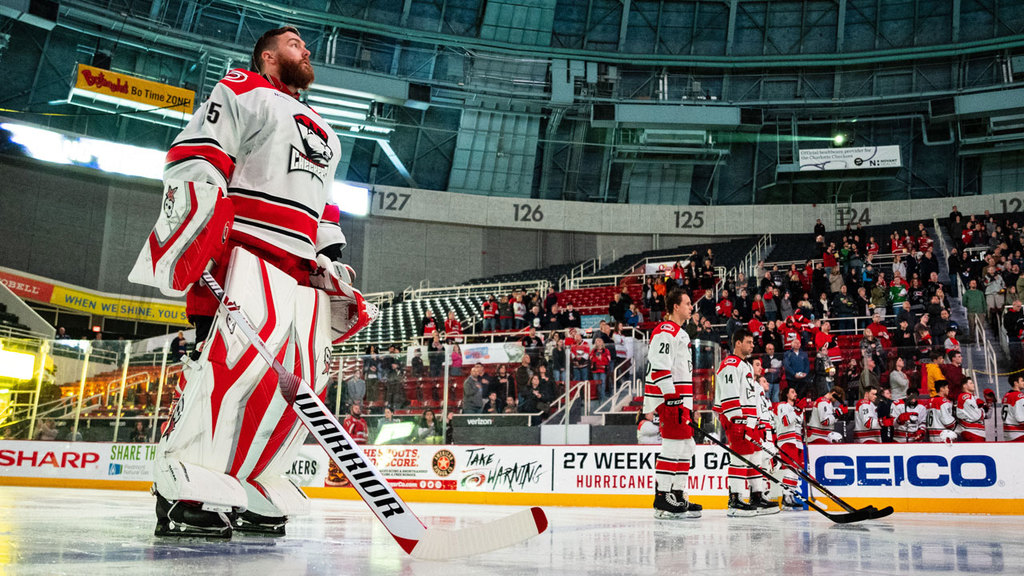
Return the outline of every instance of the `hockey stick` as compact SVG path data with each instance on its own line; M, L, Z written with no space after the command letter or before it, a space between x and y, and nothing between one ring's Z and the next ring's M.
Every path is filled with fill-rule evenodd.
M858 510L829 490L801 466L796 465L786 456L780 451L771 450L765 447L763 443L751 440L752 444L793 471L810 485L835 502L844 509L849 512L853 512ZM880 518L890 515L895 511L890 505L880 510L869 505L869 508L874 509L873 519Z
M783 490L790 492L794 496L802 497L796 488L787 486L780 481L717 438L703 431L691 420L690 424L697 435L721 447L745 464L750 467L769 480L781 486ZM805 500L809 507L822 514L835 523L843 524L857 522L873 518L874 508L870 506L865 508L844 513L830 513L812 501Z
M278 375L279 391L309 431L313 435L377 517L402 548L414 558L440 560L483 553L517 544L543 532L548 526L546 515L540 507L533 507L480 526L472 526L452 531L427 528L397 494L375 466L364 454L304 379L286 370L268 349L255 328L237 305L228 298L219 284L209 272L204 272L202 278L219 302L221 308Z

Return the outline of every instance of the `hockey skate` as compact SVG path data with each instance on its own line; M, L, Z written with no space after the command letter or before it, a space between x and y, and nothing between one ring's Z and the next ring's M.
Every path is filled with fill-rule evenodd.
M179 501L171 502L156 493L157 501L156 507L157 523L154 536L197 538L229 539L233 533L228 513L204 510L200 503Z
M754 506L742 500L737 493L730 493L728 504L727 516L734 517L750 517L758 515L758 509Z
M674 498L676 502L681 502L687 507L686 514L686 518L700 518L702 515L702 506L688 500L681 490L673 490L671 494Z
M669 492L657 491L654 503L655 512L654 517L660 519L675 519L698 518L701 516L701 510L703 508L699 505L688 503L682 495L681 491L673 491Z
M248 511L235 515L232 521L232 526L234 530L241 533L268 536L284 536L287 517L269 517Z
M775 501L768 500L764 498L762 492L751 492L750 505L757 509L757 515L766 515L775 514L780 512L779 503Z
M804 507L804 503L798 498L791 494L784 494L782 505L784 510L802 510Z

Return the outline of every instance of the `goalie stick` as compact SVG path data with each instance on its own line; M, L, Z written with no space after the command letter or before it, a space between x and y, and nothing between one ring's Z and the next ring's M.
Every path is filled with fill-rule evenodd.
M767 479L779 485L785 490L798 497L802 497L795 488L787 486L777 479L714 436L703 431L691 419L690 424L697 435L714 443L723 448L739 460L752 468ZM877 511L872 505L858 510L854 510L843 513L830 513L822 507L810 500L806 500L808 506L825 516L835 523L844 524L857 522L874 518Z
M204 272L201 278L217 299L221 308L277 374L280 392L309 431L341 470L360 496L402 548L412 557L431 560L444 560L456 557L479 554L517 544L543 532L549 523L541 507L533 507L483 525L451 531L426 527L397 494L380 472L355 443L306 381L289 371L275 358L241 309L227 297L220 285L209 272Z
M857 511L858 509L849 504L829 490L801 466L796 464L780 451L776 451L768 449L761 443L751 440L752 444L788 468L792 470L805 481L837 504L845 510L851 512ZM888 506L882 509L878 509L873 506L869 506L875 510L871 518L874 519L881 518L892 514L894 510L892 506Z

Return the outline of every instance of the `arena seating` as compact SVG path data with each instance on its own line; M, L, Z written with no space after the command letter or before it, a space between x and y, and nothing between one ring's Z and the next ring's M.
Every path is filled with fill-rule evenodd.
M442 297L403 301L382 309L376 321L355 336L350 342L355 343L378 342L397 342L410 339L418 335L419 324L428 309L432 311L435 318L442 322L447 316L448 310L454 310L465 331L469 330L475 316L479 316L480 307L484 296Z
M555 265L538 269L526 270L514 273L502 274L469 280L463 284L474 285L527 282L545 280L556 286L561 276L568 274L579 263L571 263L567 264Z
M8 328L23 332L31 332L30 328L20 323L18 317L8 311L6 304L0 303L0 332L2 332L4 328Z
M599 276L623 274L629 271L638 263L647 258L656 260L660 257L671 257L697 250L702 256L708 248L712 248L715 258L714 266L722 266L728 268L736 265L747 255L757 237L747 237L727 242L695 245L653 250L630 254L618 258L613 262L602 267L595 275Z
M804 261L821 258L820 254L815 243L812 230L808 230L807 234L782 234L772 235L775 246L767 263L776 262ZM879 254L891 254L889 238L893 231L898 231L902 233L904 229L909 230L912 235L916 236L920 220L914 220L884 225L866 226L852 232L859 234L865 240L873 235L880 248ZM838 243L847 232L843 230L825 232L826 242L834 241ZM923 221L928 229L931 237L936 239L931 221Z

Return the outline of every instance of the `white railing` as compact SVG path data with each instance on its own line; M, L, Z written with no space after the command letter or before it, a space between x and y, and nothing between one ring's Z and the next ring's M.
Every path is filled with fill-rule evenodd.
M773 238L771 234L765 234L758 239L758 241L745 256L740 263L730 269L727 274L733 278L737 278L739 272L743 272L748 278L752 277L757 278L757 271L758 265L767 255L772 247Z
M566 290L572 283L575 279L585 277L588 272L592 274L596 273L600 268L600 256L586 261L572 268L567 274L563 274L559 279L558 284L558 291Z
M515 290L536 290L542 299L551 283L546 280L528 280L530 281L491 283L493 284L462 285L431 288L427 287L421 288L407 288L403 293L403 300L420 299L428 297L444 297L448 296L459 297L478 295L485 295L505 293Z
M979 316L974 318L975 326L974 325L975 332L978 336L977 345L982 351L984 362L984 374L988 376L989 385L996 393L996 398L1001 398L997 365L997 359L995 350L988 338L983 319ZM980 382L976 380L979 385L980 389Z
M679 260L692 258L696 252L692 251L684 254L680 253L660 256L653 256L645 257L634 263L624 272L619 274L583 277L571 279L567 284L566 289L579 289L583 287L588 287L613 284L616 285L623 279L632 276L642 276L644 273L644 268L649 262L656 261ZM724 273L725 267L716 267L716 271L720 269Z
M379 307L384 304L389 304L393 302L396 296L395 291L387 291L383 292L366 293L362 295L367 302L374 304Z

